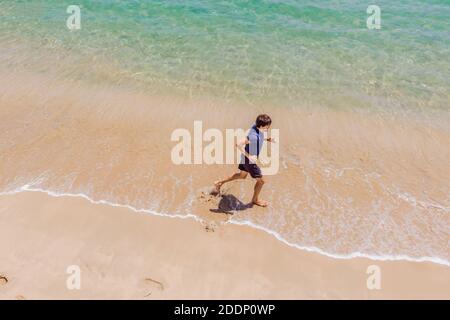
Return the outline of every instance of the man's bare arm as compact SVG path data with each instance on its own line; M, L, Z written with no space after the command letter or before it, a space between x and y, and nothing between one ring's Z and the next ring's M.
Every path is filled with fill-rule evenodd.
M249 153L246 152L244 146L250 143L251 142L247 139L246 139L236 144L236 148L242 153L250 160L255 163L256 163L257 157L249 154Z

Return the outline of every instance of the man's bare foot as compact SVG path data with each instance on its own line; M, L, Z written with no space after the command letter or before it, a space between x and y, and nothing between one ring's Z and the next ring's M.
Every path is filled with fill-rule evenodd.
M262 200L252 200L252 204L263 207L266 207L270 204L266 201Z
M214 183L214 187L212 191L211 190L211 195L219 195L220 193L220 189L222 185L223 184L219 181L217 181Z

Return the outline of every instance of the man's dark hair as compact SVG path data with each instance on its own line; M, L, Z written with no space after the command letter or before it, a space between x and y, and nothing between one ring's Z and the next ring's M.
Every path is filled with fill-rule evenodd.
M257 128L263 127L271 124L272 122L271 117L266 114L262 114L258 116L255 123Z

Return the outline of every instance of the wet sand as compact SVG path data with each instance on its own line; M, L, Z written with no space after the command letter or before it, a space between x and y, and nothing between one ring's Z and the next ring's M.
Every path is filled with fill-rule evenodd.
M202 209L204 200L198 196L216 180L235 173L237 165L175 165L171 158L171 152L176 143L169 140L175 128L184 128L192 132L194 120L202 120L204 129L249 128L258 112L268 112L274 120L273 127L280 129L280 148L279 171L276 176L269 176L262 192L263 199L271 202L272 206L255 214L248 210L238 210L250 200L253 187L251 179L223 187L232 201L225 205L229 210L238 212L233 219L259 225L276 232L291 243L320 249L331 254L346 256L359 252L373 256L403 256L449 260L447 227L450 208L450 163L450 133L447 118L419 119L413 117L316 109L310 112L300 104L295 110L270 105L250 106L211 100L193 100L172 96L156 96L121 86L102 83L88 85L84 82L64 80L48 74L4 71L0 77L4 83L0 88L0 191L9 191L26 186L62 193L85 194L94 199L124 204L156 212L183 215L194 214L206 220L226 221L231 215Z
M7 299L195 299L429 299L450 299L450 269L446 266L426 262L376 261L362 258L350 259L335 259L289 247L266 233L249 227L225 224L206 225L195 220L153 216L134 212L129 209L102 204L94 204L83 198L69 197L53 197L41 192L22 192L17 194L0 196L0 250L1 256L0 275L8 280L0 283L0 299ZM366 285L367 277L366 271L369 265L378 265L381 271L381 290L368 290ZM81 272L81 290L67 290L66 283L68 277L67 268L72 265L79 265Z
M363 258L337 259L291 247L263 231L246 226L227 224L230 219L265 226L295 243L344 255L362 249L387 255L402 254L448 258L449 173L450 139L446 117L431 123L424 119L335 111L288 110L274 106L242 106L206 100L193 101L176 97L158 97L120 87L101 85L93 86L34 73L3 72L0 93L0 192L36 188L62 193L87 194L90 198L124 204L158 213L183 216L195 214L203 222L138 213L128 208L92 203L83 198L53 197L41 192L26 192L0 196L0 298L5 299L164 299L229 299L335 299L448 299L450 295L449 266L428 262L382 261ZM246 128L259 112L269 112L280 131L280 172L269 177L261 195L272 203L269 208L246 208L254 184L250 179L224 186L224 198L211 198L203 195L214 180L231 174L237 168L233 165L199 165L175 166L170 159L170 134L176 128L192 129L194 120L204 120L204 128ZM67 290L67 266L78 265L82 273L82 290ZM367 290L367 270L371 264L381 267L381 290Z

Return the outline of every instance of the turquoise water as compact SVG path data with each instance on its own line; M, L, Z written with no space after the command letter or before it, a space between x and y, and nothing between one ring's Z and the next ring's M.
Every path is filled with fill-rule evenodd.
M72 32L66 28L67 8L73 1L49 0L17 1L1 0L0 5L0 43L10 43L20 38L34 41L42 48L57 52L62 49L72 53L76 67L67 66L68 74L78 78L76 70L89 70L94 61L103 60L112 65L117 72L111 72L109 76L113 82L129 81L153 90L167 90L192 96L210 95L224 99L235 99L250 103L271 103L292 105L319 105L332 108L367 108L401 112L417 109L431 111L449 110L450 58L450 0L423 1L413 0L375 2L381 9L381 30L369 30L366 25L368 3L364 1L242 1L206 1L202 0L178 1L105 1L77 0L81 8L81 30Z

